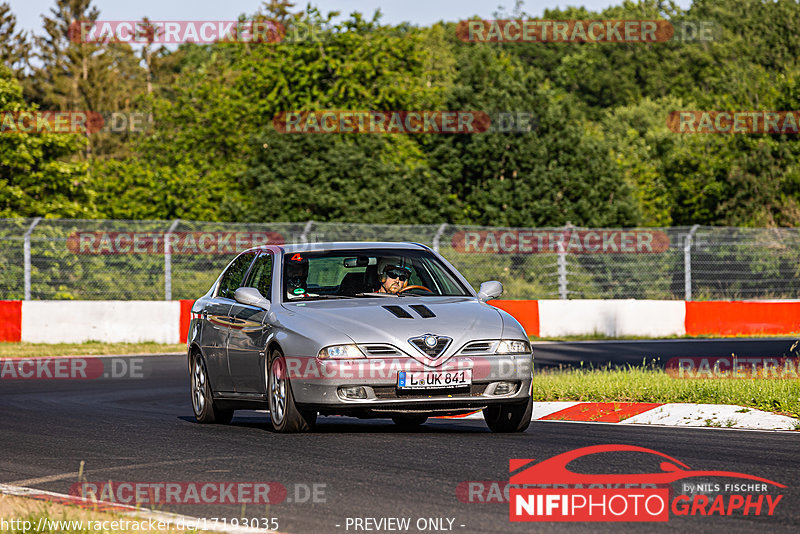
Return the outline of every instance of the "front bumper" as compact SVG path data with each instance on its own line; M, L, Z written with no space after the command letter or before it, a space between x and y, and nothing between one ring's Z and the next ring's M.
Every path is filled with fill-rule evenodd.
M295 402L307 409L315 409L321 413L362 414L374 416L384 413L429 413L454 414L481 409L494 404L506 404L526 401L530 395L532 380L532 358L530 354L510 354L508 355L458 356L437 367L429 367L412 358L337 360L320 360L316 358L287 357L287 367ZM472 373L472 384L468 387L427 390L402 390L397 387L399 371L448 371L470 369ZM367 398L362 399L346 398L341 388L362 386ZM510 392L500 393L497 386L501 383L514 384Z

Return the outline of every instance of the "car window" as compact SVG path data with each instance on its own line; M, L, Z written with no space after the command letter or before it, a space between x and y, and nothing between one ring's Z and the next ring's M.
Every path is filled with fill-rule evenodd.
M423 293L418 289L412 291L425 296L470 296L462 285L436 257L428 251L412 249L371 249L367 250L338 250L323 252L291 253L284 256L283 285L286 300L361 296L376 291L380 286L380 269L391 263L402 265L409 273L408 285L422 286L430 290Z
M246 252L237 257L228 268L223 275L220 281L217 296L225 298L233 299L235 291L240 286L255 255L255 252Z
M423 257L413 266L410 284L429 285L436 289L439 293L447 295L454 295L463 294L463 289L460 283L456 281L439 261L435 261L433 257Z
M266 299L271 299L271 286L272 276L273 256L269 252L258 256L254 264L247 282L248 287L255 287Z
M332 257L326 258L318 258L309 264L308 283L308 287L317 287L338 286L347 273L352 273L364 274L366 267L357 267L346 269L343 265L343 259L340 257Z

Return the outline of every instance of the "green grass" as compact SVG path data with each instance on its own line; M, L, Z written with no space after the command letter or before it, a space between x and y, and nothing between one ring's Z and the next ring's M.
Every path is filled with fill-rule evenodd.
M29 357L46 357L80 355L111 355L134 354L144 354L174 352L186 352L186 344L161 344L152 342L136 343L105 343L94 341L83 343L65 343L49 344L45 343L7 342L0 343L0 358Z
M537 368L534 375L533 396L535 401L648 402L706 403L713 404L739 405L800 418L800 379L673 379L660 369L642 368L598 369L594 370L578 369L543 370Z

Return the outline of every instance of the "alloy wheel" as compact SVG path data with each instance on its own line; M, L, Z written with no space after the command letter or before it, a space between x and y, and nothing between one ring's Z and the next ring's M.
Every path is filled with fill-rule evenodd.
M285 416L286 404L286 391L287 385L285 375L285 361L283 357L279 356L273 360L271 365L270 380L271 409L270 413L273 420L276 424L280 424L283 420Z
M200 358L195 358L192 383L192 397L195 414L201 414L205 408L206 400L205 396L206 386L206 375Z

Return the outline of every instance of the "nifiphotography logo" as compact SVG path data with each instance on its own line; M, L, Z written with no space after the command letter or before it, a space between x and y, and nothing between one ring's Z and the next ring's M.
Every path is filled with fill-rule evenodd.
M531 465L536 460L524 459L512 459L509 463L510 473L509 520L513 522L667 522L671 513L676 516L724 516L739 515L772 516L784 494L766 493L773 488L787 488L778 482L738 472L694 470L678 460L660 452L638 446L609 444L580 448ZM632 452L645 453L661 457L660 472L631 474L582 474L566 469L569 463L589 455L610 452ZM671 493L668 485L685 479L698 477L702 478L702 483L680 483L680 492ZM718 477L727 481L716 483L708 482L708 477ZM730 479L743 479L747 482L730 482Z

